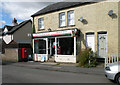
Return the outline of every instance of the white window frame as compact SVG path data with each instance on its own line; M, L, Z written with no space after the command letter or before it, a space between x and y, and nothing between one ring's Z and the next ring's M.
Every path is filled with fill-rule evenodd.
M42 17L43 18L39 18L38 21L38 30L44 29L44 18Z
M65 20L66 22L65 13L66 12L61 12L63 13L59 13L59 27L63 27L66 26Z
M70 11L68 11L67 14L67 22L68 26L75 25L74 16L74 11L72 10ZM70 23L71 22L73 23Z

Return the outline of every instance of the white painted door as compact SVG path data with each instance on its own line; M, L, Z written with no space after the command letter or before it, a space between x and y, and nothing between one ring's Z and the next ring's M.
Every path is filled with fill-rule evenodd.
M98 34L98 52L99 58L105 58L105 57L107 53L107 34Z
M86 46L92 49L93 52L95 52L95 38L94 34L87 34L86 37Z

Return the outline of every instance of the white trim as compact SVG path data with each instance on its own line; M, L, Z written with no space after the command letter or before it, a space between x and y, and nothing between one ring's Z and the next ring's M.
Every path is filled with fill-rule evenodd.
M50 41L50 55L52 55L52 50L51 47L52 49L52 44L51 39L49 39Z
M46 60L48 60L48 38L46 38L46 51L47 57L46 55Z
M57 38L55 36L55 57L57 57Z
M76 37L74 37L74 56L76 56Z
M34 38L33 40L33 55L34 53Z

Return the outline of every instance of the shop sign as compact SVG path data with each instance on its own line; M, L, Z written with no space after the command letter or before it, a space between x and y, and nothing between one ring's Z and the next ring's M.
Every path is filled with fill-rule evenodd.
M50 36L63 35L72 34L73 32L73 30L66 30L62 31L58 31L52 32L41 33L33 34L33 37L41 37Z

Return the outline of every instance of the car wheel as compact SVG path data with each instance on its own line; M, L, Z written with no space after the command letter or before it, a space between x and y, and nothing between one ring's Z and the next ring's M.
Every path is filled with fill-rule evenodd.
M119 84L120 84L120 74L117 74L115 81Z

